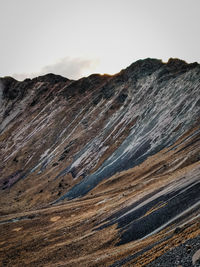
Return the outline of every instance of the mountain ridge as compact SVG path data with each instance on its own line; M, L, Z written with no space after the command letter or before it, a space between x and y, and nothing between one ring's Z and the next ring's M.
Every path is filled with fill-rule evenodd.
M133 261L136 266L141 266L154 261L157 256L164 254L164 246L170 249L188 240L194 241L199 232L198 216L200 199L198 195L200 167L199 163L200 131L199 125L200 117L200 65L196 63L188 64L184 61L170 58L166 64L160 60L147 58L135 62L125 69L114 75L93 74L74 81L58 75L48 74L20 82L10 77L0 78L0 187L1 192L0 205L0 235L4 253L10 267L26 262L31 266L55 264L54 266L66 266L66 261L69 266L108 266L120 260L125 264ZM20 235L21 231L26 235L23 243ZM22 241L21 248L14 244ZM132 258L135 248L138 253ZM13 258L7 259L11 252ZM16 249L21 252L16 256ZM32 230L37 233L34 238Z

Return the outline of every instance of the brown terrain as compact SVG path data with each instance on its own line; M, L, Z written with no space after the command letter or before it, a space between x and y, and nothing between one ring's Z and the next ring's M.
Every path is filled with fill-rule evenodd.
M192 257L200 247L200 119L200 65L196 63L190 64L177 59L171 59L166 63L153 59L139 60L114 76L94 74L88 77L75 81L53 74L49 74L20 82L10 77L0 78L0 266L171 266L199 266L198 259L192 261ZM166 260L169 252L171 260Z

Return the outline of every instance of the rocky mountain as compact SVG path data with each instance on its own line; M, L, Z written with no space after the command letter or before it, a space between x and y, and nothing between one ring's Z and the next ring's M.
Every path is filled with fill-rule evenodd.
M200 200L200 67L198 63L189 64L179 59L171 59L166 63L156 59L145 59L136 62L113 76L94 74L75 81L53 74L49 74L20 82L10 77L0 78L0 232L0 258L4 266L192 266L192 256L200 247L200 224L199 220ZM171 256L165 259L170 251Z

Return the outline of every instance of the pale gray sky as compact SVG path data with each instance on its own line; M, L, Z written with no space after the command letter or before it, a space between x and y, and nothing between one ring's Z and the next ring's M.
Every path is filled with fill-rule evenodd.
M116 73L138 59L149 57L158 58L166 61L171 57L178 57L189 62L200 61L200 0L0 0L0 76L11 75L20 79L30 76L31 77L49 72L53 72L74 79L96 72L105 73Z

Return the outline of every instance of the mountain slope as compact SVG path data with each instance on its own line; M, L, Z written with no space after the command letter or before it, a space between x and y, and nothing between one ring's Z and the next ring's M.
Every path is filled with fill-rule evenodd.
M172 247L177 246L189 239L194 240L199 234L199 218L200 196L199 192L200 158L200 130L199 126L200 110L200 65L196 63L190 64L177 59L170 59L166 64L153 58L138 61L114 76L94 74L76 81L69 80L60 76L51 74L19 82L10 77L0 78L0 162L0 183L1 197L0 201L2 250L5 265L12 266L20 264L31 266L89 266L104 266L126 264L134 266L144 266ZM19 233L23 233L23 242L19 245L21 238Z

